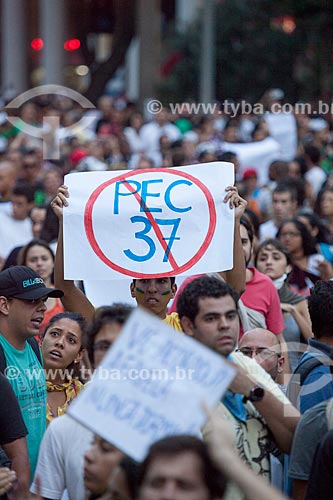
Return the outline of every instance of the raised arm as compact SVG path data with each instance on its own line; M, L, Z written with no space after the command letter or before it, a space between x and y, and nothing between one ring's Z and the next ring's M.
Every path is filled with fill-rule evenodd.
M65 280L64 275L63 237L63 207L68 206L68 201L69 195L67 187L63 185L59 187L57 195L51 202L51 206L54 212L57 216L59 220L59 228L58 241L55 259L55 267L54 271L55 283L55 287L60 289L64 292L64 296L61 299L65 309L68 311L80 313L88 322L92 321L94 313L94 307L84 293L80 289L76 287L73 280Z
M307 340L312 337L312 330L311 319L309 314L307 302L305 299L295 305L283 303L281 303L281 308L283 312L289 313L293 316L299 327L303 336Z
M233 269L219 273L226 282L231 286L236 289L239 294L241 294L245 291L246 283L246 267L240 234L240 219L246 209L247 203L238 193L237 187L233 186L230 186L226 188L227 193L224 199L225 203L229 202L230 208L234 208L235 212L234 240L233 251Z
M234 437L227 421L223 420L221 416L211 411L205 408L209 421L210 432L207 435L206 440L208 444L210 452L220 470L226 475L227 479L233 482L244 494L248 500L282 500L286 498L277 490L268 484L264 479L257 475L246 465L242 461L234 447Z
M256 373L250 374L237 365L237 374L229 388L233 392L241 394L248 397L252 387L258 383L258 372L259 374L259 384L265 388L264 396L262 400L254 403L253 404L262 416L273 435L275 442L281 451L285 453L290 453L295 431L300 415L296 408L282 395L281 399L275 395L277 386L266 372L257 364ZM278 388L279 394L281 392Z

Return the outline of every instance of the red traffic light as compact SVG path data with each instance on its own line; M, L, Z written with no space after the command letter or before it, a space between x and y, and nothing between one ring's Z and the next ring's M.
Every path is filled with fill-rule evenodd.
M73 38L75 39L70 39L65 42L64 45L64 49L67 51L74 51L78 49L79 49L81 44L79 39Z
M38 51L42 49L44 45L44 43L42 39L40 38L36 38L31 41L31 48L34 50Z

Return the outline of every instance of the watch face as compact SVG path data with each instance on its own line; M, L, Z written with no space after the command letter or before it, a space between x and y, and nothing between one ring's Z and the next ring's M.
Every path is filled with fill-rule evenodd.
M263 388L259 386L256 386L251 389L250 395L248 399L252 402L255 402L260 401L263 399L265 392Z

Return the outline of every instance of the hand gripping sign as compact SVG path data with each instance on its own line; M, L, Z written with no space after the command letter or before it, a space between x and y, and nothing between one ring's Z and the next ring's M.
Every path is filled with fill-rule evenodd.
M205 420L201 405L204 400L209 407L215 407L234 378L236 371L224 358L186 335L179 335L159 319L138 308L131 315L118 338L106 354L91 380L69 407L69 415L138 461L142 461L150 445L157 440L168 435L190 434L199 435Z
M233 231L234 223L233 211L223 201L226 186L233 184L233 164L218 162L178 168L150 169L130 171L78 173L66 176L65 181L70 193L69 206L64 209L65 279L94 279L107 280L122 277L144 278L220 271L232 268Z

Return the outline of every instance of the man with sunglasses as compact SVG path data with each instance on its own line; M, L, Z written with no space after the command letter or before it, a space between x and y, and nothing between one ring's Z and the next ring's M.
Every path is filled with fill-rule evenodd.
M241 353L246 356L255 359L266 372L270 374L274 381L276 381L277 374L283 372L285 358L281 353L281 348L280 343L274 334L268 330L261 328L255 328L245 333L239 343L239 347L236 351Z
M5 367L4 372L12 387L17 398L28 433L27 438L28 452L32 478L36 464L39 446L46 427L46 404L47 400L46 383L44 373L31 339L37 335L46 310L45 302L50 297L61 297L64 293L58 289L46 287L44 282L40 276L30 268L23 266L14 266L0 272L0 348L5 359Z

